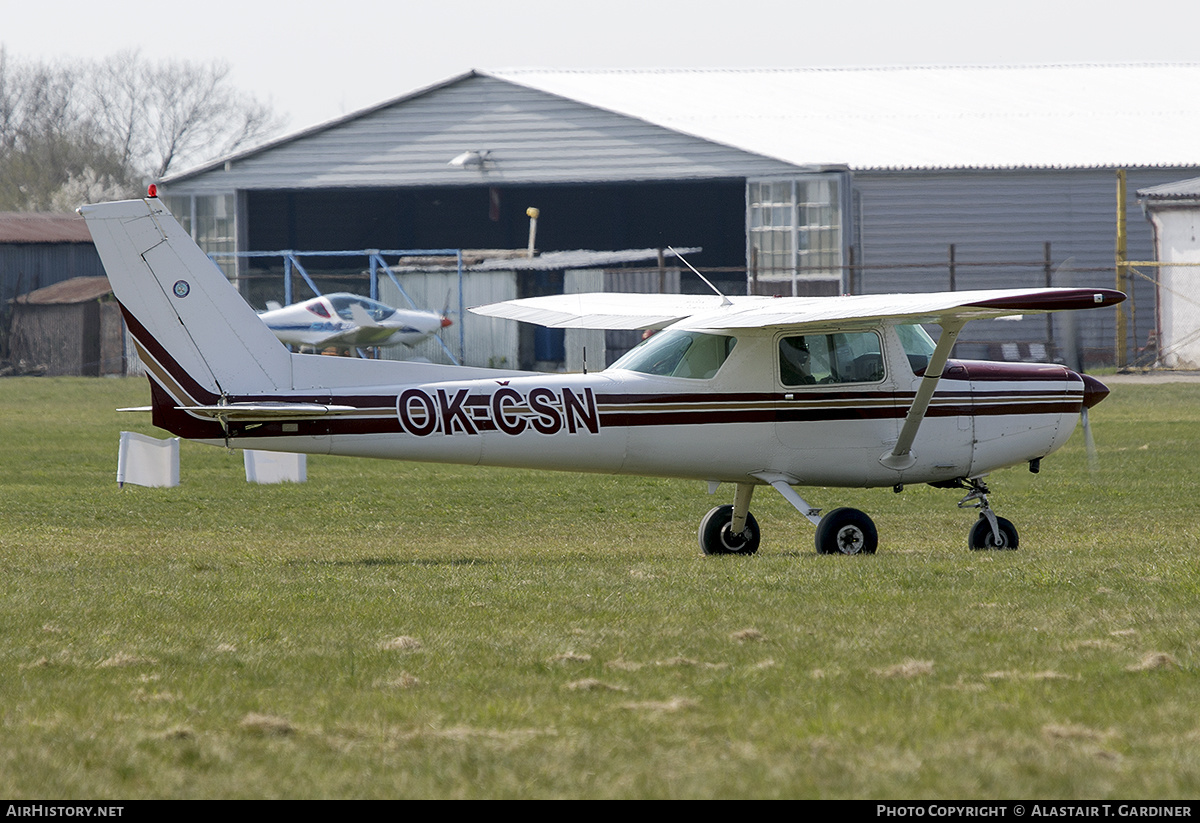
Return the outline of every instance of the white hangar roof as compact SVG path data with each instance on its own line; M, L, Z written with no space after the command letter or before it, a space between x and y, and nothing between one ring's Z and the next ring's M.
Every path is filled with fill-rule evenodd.
M1067 65L813 69L561 70L520 69L478 72L690 135L798 165L839 164L857 170L1050 168L1200 166L1200 64Z
M1161 168L1200 168L1200 63L962 67L636 70L473 70L239 154L171 175L163 182L191 193L259 189L463 184L469 178L446 162L465 149L487 147L503 160L484 170L491 185L584 181L761 177L803 169L846 168L856 171L925 170Z

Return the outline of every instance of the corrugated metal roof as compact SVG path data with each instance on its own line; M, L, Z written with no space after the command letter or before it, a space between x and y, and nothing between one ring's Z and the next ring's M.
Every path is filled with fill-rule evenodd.
M844 164L855 170L976 168L981 169L1200 166L1200 64L1117 64L1101 65L852 68L840 69L553 70L521 69L481 73L713 141L799 165Z
M104 277L78 277L51 285L17 297L13 302L37 305L60 304L76 304L98 299L112 292L108 279Z
M1200 197L1200 177L1144 188L1137 190L1137 195L1140 199L1155 200L1195 199Z
M588 268L594 268L640 262L657 261L658 249L608 251L576 250L542 253L532 257L495 258L471 267L475 271L499 270L504 271L559 271ZM672 259L672 265L676 265L674 258L678 255L696 254L702 250L698 246L663 252L664 256Z
M6 212L0 212L0 244L91 243L92 238L83 219L74 214Z
M488 249L462 250L461 255L465 270L482 272L495 271L561 271L657 261L659 249L648 248L609 251L571 250L552 252L539 252L529 258L527 250ZM398 265L390 268L397 272L423 271L457 267L457 258L445 255L404 257ZM673 250L663 250L664 258L670 259L673 266L678 265L674 258L701 252L702 247L686 247Z

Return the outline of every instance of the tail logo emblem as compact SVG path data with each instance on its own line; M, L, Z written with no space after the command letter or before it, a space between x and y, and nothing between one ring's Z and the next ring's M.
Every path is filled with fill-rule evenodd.
M185 280L179 280L174 283L173 290L175 295L179 298L185 298L190 292L190 286Z

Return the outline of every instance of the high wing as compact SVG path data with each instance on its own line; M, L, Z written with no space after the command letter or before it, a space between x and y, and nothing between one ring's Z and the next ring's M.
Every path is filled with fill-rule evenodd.
M772 328L859 321L876 322L897 319L922 323L965 323L969 320L1064 310L1113 306L1126 298L1121 292L1105 289L1041 288L902 294L861 295L832 297L785 297L647 294L586 293L518 299L472 308L472 313L527 322L557 328L617 329L660 329L686 319L689 329Z

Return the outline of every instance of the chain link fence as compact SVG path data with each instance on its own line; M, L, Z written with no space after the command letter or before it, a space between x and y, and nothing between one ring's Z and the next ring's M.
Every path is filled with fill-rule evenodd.
M1191 370L1200 369L1200 262L1170 262L1130 261L1118 267L1119 274L1131 293L1139 282L1151 285L1156 296L1153 316L1139 321L1138 313L1128 313L1129 325L1125 332L1128 361L1117 365L1135 369L1162 369Z

